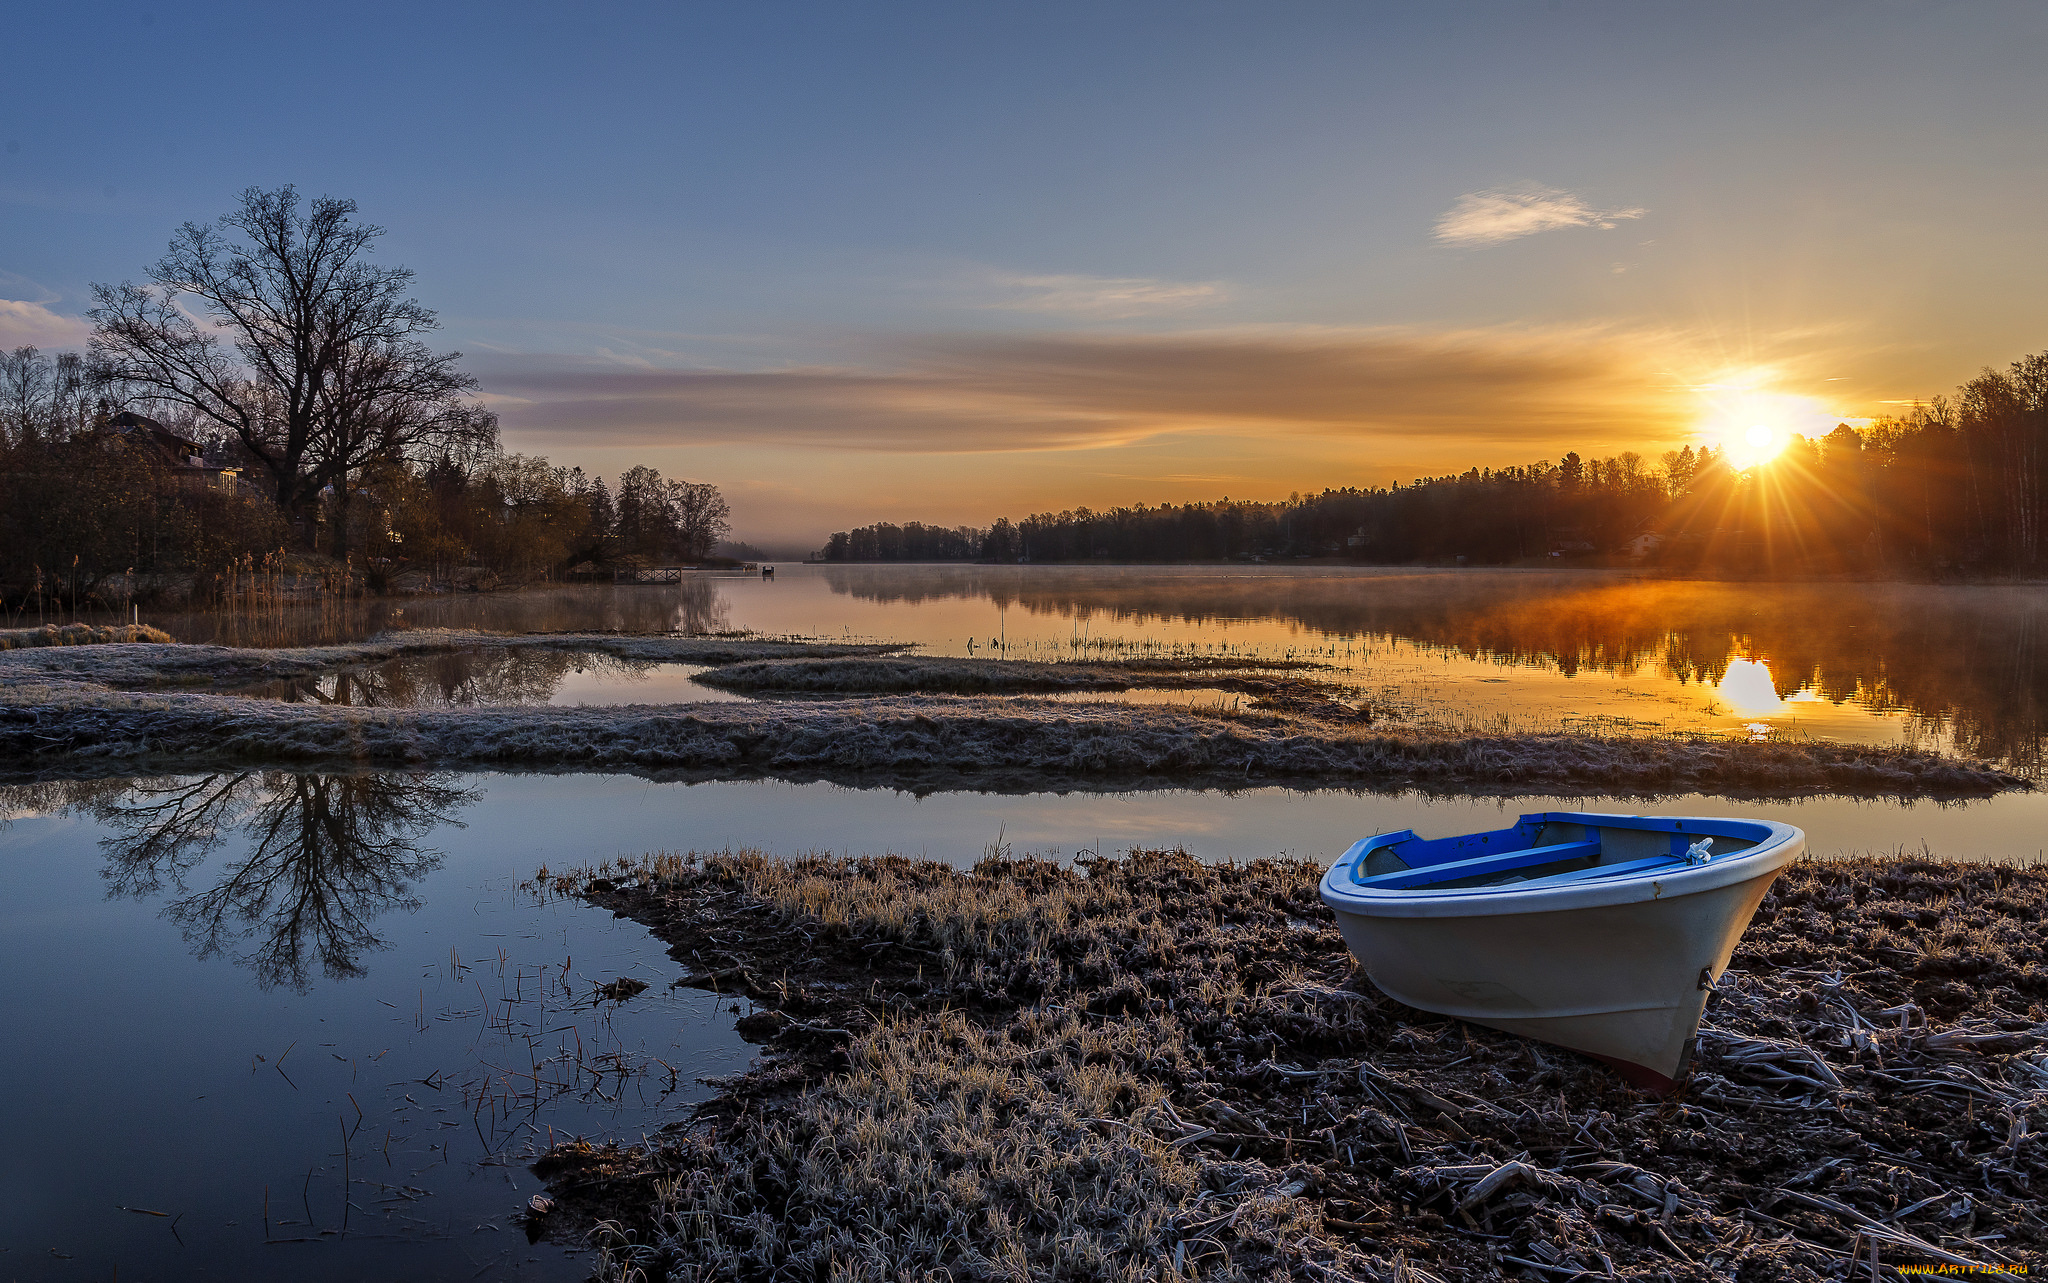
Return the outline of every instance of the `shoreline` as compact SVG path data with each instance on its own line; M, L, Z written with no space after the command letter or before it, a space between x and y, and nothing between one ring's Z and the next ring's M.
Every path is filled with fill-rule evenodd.
M1403 1279L1573 1276L1822 1280L1874 1248L1887 1264L2024 1264L2048 1245L2048 1225L2034 1208L2048 1165L2035 1133L2048 1123L2048 967L2042 966L2048 869L1893 861L1800 861L1773 887L1711 999L1693 1074L1673 1099L1657 1102L1576 1054L1406 1008L1379 994L1356 969L1314 891L1321 865L1287 860L1205 866L1180 853L1151 852L1070 867L996 857L970 872L908 859L776 861L751 854L655 858L541 880L652 929L694 984L749 1001L740 1029L765 1055L647 1148L566 1143L537 1164L559 1201L532 1229L571 1238L610 1218L595 1239L614 1278L630 1250L646 1266L745 1274L845 1262L855 1277L1076 1275Z
M1549 561L1538 559L1496 564L1365 562L1342 557L1291 557L1268 560L1094 560L1006 562L979 560L921 561L806 560L777 563L826 568L922 567L997 570L1130 568L1148 570L1182 567L1201 569L1265 570L1309 569L1418 574L1590 574L1668 582L1759 584L1878 584L1935 587L2048 587L2048 577L2006 574L1936 576L1925 572L1891 574L1814 571L1800 574L1747 574L1734 571L1717 574L1633 561Z

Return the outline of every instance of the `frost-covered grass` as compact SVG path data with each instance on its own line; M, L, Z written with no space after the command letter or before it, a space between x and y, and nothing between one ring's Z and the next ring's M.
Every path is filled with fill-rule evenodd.
M171 643L175 640L171 635L153 627L132 624L107 626L76 623L68 625L44 625L32 628L0 630L0 651L31 648L96 645L116 643Z
M885 645L853 645L796 640L595 633L499 634L460 630L425 629L391 633L364 642L276 649L174 643L168 635L145 628L148 637L102 639L166 643L0 657L0 693L16 683L43 679L78 680L113 689L226 688L273 680L319 675L405 656L453 652L483 646L498 648L539 648L593 652L635 661L725 665L765 659L824 658L878 654L902 648Z
M1933 795L1989 792L2023 785L1990 767L1893 747L1556 736L1445 736L1405 729L1357 730L1285 714L1229 713L1214 709L943 697L622 707L395 710L318 707L204 695L132 694L46 686L0 705L0 768L18 773L220 763L602 770L694 777L768 777L908 787L1007 790L1138 786L1241 787L1262 784L1535 792Z
M1179 665L1154 662L1035 662L1023 660L893 655L862 655L764 660L729 664L698 676L699 682L728 690L766 694L1005 694L1119 692L1135 689L1230 689L1258 693L1317 685L1301 677L1259 675L1266 666L1254 661Z
M1131 673L1101 665L951 658L892 657L760 661L730 665L699 676L698 681L730 690L767 693L947 693L960 694L1129 690L1137 681Z
M928 693L803 700L613 707L356 708L268 702L200 690L310 674L410 653L490 644L592 650L628 659L754 666L766 660L829 660L815 672L897 648L743 639L568 634L522 637L450 632L400 634L360 644L275 651L141 644L0 651L0 772L17 777L226 764L622 771L682 778L766 777L904 787L1006 790L1285 785L1530 793L1958 795L2025 787L2024 782L1988 765L1911 749L1810 742L1741 743L1684 736L1599 737L1565 733L1459 733L1414 726L1375 726L1330 700L1268 701L1249 710ZM975 660L886 661L924 665L943 675Z

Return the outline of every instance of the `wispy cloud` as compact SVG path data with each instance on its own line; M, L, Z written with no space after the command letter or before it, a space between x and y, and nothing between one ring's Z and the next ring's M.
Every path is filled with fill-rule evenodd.
M1436 221L1435 236L1443 244L1461 247L1490 246L1541 232L1578 227L1614 228L1618 221L1640 218L1648 211L1639 207L1599 209L1573 193L1543 186L1524 186L1464 194Z
M1118 319L1174 313L1222 302L1228 294L1217 282L1181 282L1139 277L1101 277L1078 274L1028 274L997 272L990 279L992 297L981 305L990 309L1077 316L1094 319Z
M0 348L9 349L25 345L48 349L82 347L91 333L91 325L79 318L59 315L40 302L0 299Z
M90 334L90 325L81 318L64 316L51 310L49 305L60 301L60 296L26 277L0 269L0 349L11 349L26 345L47 349L59 349L83 346Z
M1175 435L1351 438L1350 449L1393 438L1458 436L1460 450L1517 453L1568 438L1581 448L1604 441L1634 442L1679 431L1667 341L1600 331L1547 332L1288 329L1151 335L1028 335L898 339L857 366L762 371L634 368L586 359L490 355L474 362L512 431L558 442L583 444L788 446L945 454L1086 449L1128 445Z

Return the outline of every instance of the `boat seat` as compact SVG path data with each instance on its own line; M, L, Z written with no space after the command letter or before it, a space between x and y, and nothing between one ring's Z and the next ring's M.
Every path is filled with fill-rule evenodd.
M1530 848L1410 868L1359 878L1354 874L1355 885L1376 890L1401 890L1577 859L1597 858L1601 849L1600 841L1593 839Z
M1658 856L1606 865L1597 865L1588 869L1562 872L1516 884L1518 888L1539 885L1546 886L1640 873L1661 867L1685 867L1686 861L1682 856Z

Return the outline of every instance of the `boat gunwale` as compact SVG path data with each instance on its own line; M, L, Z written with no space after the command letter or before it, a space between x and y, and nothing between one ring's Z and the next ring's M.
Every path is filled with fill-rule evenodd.
M1804 849L1804 832L1782 822L1723 816L1647 816L1584 812L1543 812L1545 819L1600 828L1660 829L1673 820L1694 824L1735 824L1767 830L1767 835L1750 848L1693 865L1680 863L1607 878L1591 878L1545 885L1543 879L1503 886L1374 890L1351 881L1354 863L1372 850L1378 835L1353 844L1324 874L1319 890L1323 902L1333 911L1361 917L1440 917L1536 914L1672 899L1774 874Z

